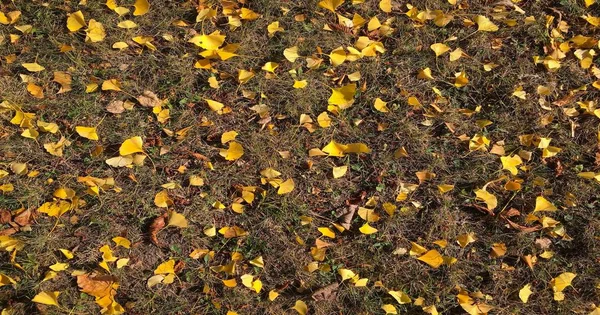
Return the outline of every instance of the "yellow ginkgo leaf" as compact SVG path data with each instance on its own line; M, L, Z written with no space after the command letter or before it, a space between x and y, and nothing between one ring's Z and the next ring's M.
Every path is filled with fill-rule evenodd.
M552 203L542 196L538 196L537 198L536 196L536 205L534 211L556 211L558 210Z
M439 194L443 194L450 191L454 189L454 185L444 184L442 184L437 186L438 190L441 193Z
M236 160L240 158L244 155L244 150L242 146L238 142L232 141L230 142L229 143L229 148L225 149L221 149L219 154L227 160L232 161Z
M156 206L162 208L166 208L173 204L173 202L170 198L167 190L162 190L155 195L154 202Z
M406 304L411 302L412 301L410 297L405 293L402 291L388 291L388 295L389 294L400 304Z
M119 236L112 238L112 240L117 246L120 246L124 248L129 249L131 245L131 240L130 242L127 238Z
M348 167L349 166L343 165L345 166L334 167L332 173L333 171L333 177L337 179L338 178L342 177L347 173Z
M294 190L295 184L292 178L289 179L285 181L280 184L278 189L277 194L281 195L289 193Z
M331 64L334 66L338 66L342 64L346 59L346 53L343 47L340 46L332 51L329 55Z
M242 8L240 14L240 18L244 20L255 20L259 18L260 16L260 15L253 11L247 8Z
M226 36L222 34L217 30L210 34L198 34L192 37L188 42L192 43L204 49L211 50L217 50L224 43Z
M379 7L383 12L387 13L391 13L392 11L392 1L390 0L381 0L379 3Z
M121 91L121 84L119 80L115 79L111 79L103 81L101 89L104 90Z
M386 113L390 111L388 107L387 108L387 103L383 101L379 98L376 98L374 103L374 107L377 111L381 112Z
M438 57L451 50L452 49L448 46L442 43L435 43L430 46L430 47L434 52L436 56L437 57Z
M427 68L420 70L417 76L417 78L427 80L433 80L432 73L430 68Z
M470 232L458 236L457 239L457 243L463 248L465 248L467 245L476 241L475 234L474 232Z
M81 11L77 11L77 12L72 13L68 16L67 21L67 28L68 28L70 32L75 32L87 25L86 24L85 19L82 12Z
M342 277L342 281L346 281L345 280L354 278L356 275L353 271L348 269L343 268L339 268L341 269L338 269L338 274Z
M138 16L146 14L149 10L150 4L147 0L136 0L134 5L135 9L133 13L134 16Z
M269 36L273 36L275 33L284 31L284 28L280 26L280 25L279 21L274 21L267 26L267 29Z
M1 287L5 285L16 284L16 281L10 277L5 275L1 273L0 274L0 287Z
M165 277L164 275L154 275L147 280L147 287L150 288L160 283L162 283Z
M44 70L46 68L37 63L22 63L21 65L26 69L31 72L39 72Z
M342 157L344 156L344 152L349 148L347 146L336 142L333 140L331 140L330 143L325 146L322 150L324 152L328 154L329 156Z
M238 71L238 80L240 84L242 84L246 83L255 76L255 73L251 70L249 71L247 70L242 69Z
M87 139L96 141L100 139L97 133L96 127L95 127L76 126L76 132L82 137Z
M432 267L437 269L438 268L444 263L444 260L442 256L438 251L433 249L434 250L430 250L423 255L417 259L426 263Z
M38 120L37 123L38 128L43 132L48 132L54 134L59 131L59 126L55 123L43 122L45 121Z
M249 261L250 264L260 268L264 268L264 261L262 256L259 256Z
M218 112L222 110L225 106L224 104L219 102L208 99L205 99L209 107L212 111Z
M296 59L299 58L298 52L298 48L297 46L293 46L293 47L286 48L283 53L284 57L289 61L291 62L295 62Z
M225 144L231 141L235 140L238 134L236 131L230 131L223 133L221 136L221 143L224 144Z
M334 239L336 237L335 232L328 227L320 227L319 226L318 231L321 232L323 236Z
M130 9L125 7L119 6L117 7L115 7L114 10L119 16L122 16L129 13L130 11Z
M458 88L466 86L469 82L469 80L465 72L463 71L464 72L455 73L455 84L454 82L455 87L459 87Z
M571 285L572 281L577 275L573 273L568 272L564 272L555 278L552 279L550 283L552 288L554 292L561 292L566 288Z
M519 293L519 297L523 303L527 303L530 296L533 292L531 290L531 284L527 284L522 288L520 289Z
M331 121L332 121L327 112L322 112L317 118L318 125L322 128L327 128L331 126Z
M174 274L175 272L174 267L175 269L175 260L171 259L167 261L162 263L154 270L154 274Z
M307 84L307 80L303 80L299 81L295 80L293 86L294 88L298 89L302 89L306 87L308 83Z
M135 136L125 140L121 145L119 149L119 154L122 156L126 156L131 154L143 152L143 141L141 137L139 136Z
M344 0L323 0L318 3L319 8L320 7L326 9L334 13L338 6L339 7L342 3L343 5Z
M357 287L366 287L369 281L369 279L367 278L362 278L357 280L354 282L354 286Z
M68 263L56 263L48 267L55 272L63 271L67 269L68 269L69 265Z
M117 27L126 29L130 29L138 27L138 26L134 21L128 20L124 20L126 21L122 21L117 24Z
M32 299L32 302L48 305L50 305L59 306L58 299L59 296L61 292L57 291L43 291L38 294Z
M369 225L368 222L367 222L359 228L359 230L362 234L369 235L377 232L378 230L375 228Z
M237 286L237 282L235 278L231 278L233 279L224 280L222 281L225 286L231 288L233 288Z
M372 222L376 222L380 220L380 216L376 213L374 209L365 208L363 207L359 207L358 210L358 215L364 220L370 223Z
M118 156L116 157L110 158L104 161L108 164L113 167L123 167L132 165L133 161L133 157L129 156Z
M492 245L492 249L490 255L491 257L496 258L501 257L505 255L507 251L507 247L506 247L505 243L493 243Z
M459 60L463 55L463 52L461 48L456 48L455 50L450 53L450 57L449 59L451 62Z
M269 301L274 301L279 295L279 293L274 290L271 290L269 293L269 297L268 295Z
M250 288L252 287L252 283L254 278L255 277L249 274L245 274L241 276L240 277L241 281L242 279L242 283L245 287Z
M203 233L207 236L209 237L213 237L216 236L216 227L212 225L210 226L208 226L203 229Z
M279 66L279 64L275 62L266 62L261 69L268 72L273 73L274 73L275 69Z
M74 256L74 255L70 250L64 249L59 249L59 250L65 257L66 258L69 260L73 258Z
M93 43L103 41L106 36L105 30L102 24L91 18L88 24L88 28L86 30L86 37L85 41L87 42L91 42Z
M511 157L502 157L500 158L504 169L508 170L512 175L517 175L518 171L516 167L522 164L522 160L520 156L518 155L514 155Z
M188 222L184 215L181 214L174 211L172 211L169 216L168 225L169 226L173 226L181 228L185 228L188 227Z
M478 15L474 20L475 24L476 22L478 26L478 31L495 32L499 29L498 26L486 17L482 15Z
M495 209L497 206L497 197L483 189L478 189L474 191L478 200L480 200L486 203L488 209L491 210Z
M121 258L116 261L116 265L117 269L121 269L122 268L128 264L130 260L129 258Z
M352 83L344 86L340 88L336 88L332 89L332 93L329 99L328 98L328 103L332 105L338 105L339 109L343 109L347 108L354 103L354 95L356 91L356 84Z
M44 92L42 87L35 84L31 82L29 82L27 86L27 91L34 97L39 99L43 99L44 97Z
M381 309L384 310L384 311L386 315L390 314L394 315L399 313L398 312L395 306L391 304L386 304L382 305Z
M296 310L299 315L306 315L308 311L308 308L306 303L300 300L297 300L294 305L293 309Z
M262 289L263 285L261 280L259 279L258 279L254 281L253 280L251 288L257 293L261 293L260 292Z

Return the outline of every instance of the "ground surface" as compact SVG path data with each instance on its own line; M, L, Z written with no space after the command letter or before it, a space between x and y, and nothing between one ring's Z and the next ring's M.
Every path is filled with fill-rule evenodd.
M600 6L592 0L528 0L514 1L457 0L393 1L204 1L131 1L31 1L0 3L0 225L0 306L3 314L327 314L466 314L598 314L600 302L600 110L597 105L600 73L596 60Z

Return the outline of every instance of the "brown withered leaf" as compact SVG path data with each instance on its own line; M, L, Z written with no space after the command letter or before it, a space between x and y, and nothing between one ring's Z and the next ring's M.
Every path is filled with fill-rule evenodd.
M156 94L151 91L147 90L145 90L142 95L138 96L137 99L140 104L141 105L147 107L155 107L161 104L162 102L156 95Z
M181 272L185 267L185 262L182 260L178 260L175 265L174 267L174 271L176 274Z
M150 226L148 231L150 239L152 243L158 246L161 246L157 238L157 235L159 231L165 227L167 222L168 215L165 211L162 215L155 218Z
M515 216L519 216L520 215L520 211L514 208L510 208L509 210L505 212L502 216L504 219L505 217L507 218Z
M522 226L506 218L504 218L511 227L525 233L529 233L541 230L542 228L542 226L538 226L530 227Z
M552 104L561 107L567 105L573 102L577 96L578 97L581 93L573 93L553 102Z
M9 236L18 232L18 229L13 227L5 229L1 231L0 232L0 236Z
M30 209L28 209L23 211L14 217L14 222L18 224L20 226L26 226L30 224L31 222L32 217L32 213Z
M77 283L81 290L80 291L98 298L108 296L113 296L116 292L116 287L118 287L117 280L114 276L106 275L99 275L94 273L77 276Z
M337 295L337 291L339 287L339 283L333 283L331 284L319 289L313 293L312 298L316 301L333 301L336 299Z
M547 249L552 245L552 241L548 238L539 238L535 240L535 242L536 246L541 249Z
M114 114L119 114L124 112L125 110L124 106L124 102L119 100L112 100L106 108L107 111Z
M12 216L10 211L8 210L3 209L1 210L0 211L0 224L5 224L11 221Z
M358 205L350 205L344 212L340 214L339 218L339 222L341 226L350 231L351 227L352 220L357 209L358 209Z

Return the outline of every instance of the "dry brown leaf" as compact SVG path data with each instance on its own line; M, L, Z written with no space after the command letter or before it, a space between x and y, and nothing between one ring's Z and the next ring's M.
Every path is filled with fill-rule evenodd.
M32 217L32 213L30 209L28 209L23 211L14 217L14 222L21 226L26 226L30 224Z
M531 227L522 226L506 218L505 219L509 225L513 228L525 233L529 233L541 230L542 228L541 226L537 226Z
M336 299L337 295L337 291L339 287L339 283L333 283L331 284L319 289L313 293L312 298L316 301L333 301Z
M107 296L111 296L115 294L116 290L115 286L118 287L117 280L114 276L106 275L99 275L94 273L77 276L77 283L81 290L80 291L98 298Z
M535 242L536 246L541 249L548 249L552 245L552 241L548 238L539 238L535 240Z
M162 101L156 96L156 94L151 91L147 90L145 91L144 91L142 95L138 96L137 99L140 104L141 105L147 107L155 107L161 105Z
M1 210L0 211L0 224L5 224L12 221L11 220L12 216L10 211L8 210L3 209Z
M165 212L160 216L154 219L152 223L149 228L149 235L152 242L153 243L158 246L161 246L157 238L157 235L160 230L165 227L167 222L168 216L169 215Z
M357 209L358 209L358 205L350 205L339 217L339 224L347 230L351 230L351 226L352 220Z
M119 114L124 112L125 110L124 106L124 102L119 100L113 100L113 101L109 103L109 104L106 108L107 111L114 114Z

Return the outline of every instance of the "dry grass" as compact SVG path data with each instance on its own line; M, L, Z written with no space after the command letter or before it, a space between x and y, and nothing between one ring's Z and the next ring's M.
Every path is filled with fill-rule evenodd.
M2 254L0 272L17 280L17 285L0 286L0 307L9 308L16 314L99 314L94 298L79 291L71 270L97 270L102 254L97 250L119 234L132 241L132 249L113 248L117 256L131 258L128 267L111 270L121 284L115 299L131 314L224 314L230 309L242 314L280 314L290 312L296 300L306 301L311 314L382 314L382 304L394 304L400 313L422 313L422 306L396 303L386 290L403 291L413 299L420 298L443 314L460 314L456 286L492 296L493 314L588 314L600 300L598 285L600 250L599 183L576 176L580 171L598 171L598 116L567 117L557 105L549 111L540 108L535 90L539 84L556 86L551 102L596 79L571 53L556 73L532 62L551 43L544 20L549 14L570 24L566 39L579 34L598 38L598 32L579 17L586 12L598 16L597 4L586 10L580 1L521 1L520 6L537 21L524 26L522 14L510 13L519 23L511 29L498 20L499 33L478 32L462 25L462 19L493 12L488 0L469 1L469 9L456 10L446 1L413 1L419 9L454 11L454 21L442 29L430 23L418 27L405 14L405 1L401 1L392 14L384 14L373 1L355 7L347 2L337 11L350 19L354 12L364 17L395 18L393 34L380 39L387 52L331 68L326 54L337 47L354 45L357 35L340 31L324 31L324 25L338 23L333 13L317 8L317 1L249 1L245 6L263 15L232 31L219 19L184 27L172 26L173 20L195 21L196 11L193 2L155 0L148 15L132 18L140 27L129 31L115 26L121 19L98 0L81 7L76 1L49 0L0 3L0 12L19 10L23 13L18 25L31 24L35 30L12 45L7 36L18 33L11 25L0 25L0 56L17 55L15 63L0 63L0 101L9 101L47 121L58 123L62 134L73 142L61 158L49 155L41 144L58 140L58 135L42 134L36 141L19 136L22 129L9 123L13 113L0 113L4 123L0 127L0 168L8 170L11 162L26 162L38 177L10 175L0 180L15 185L12 192L0 193L0 210L37 209L58 187L73 187L87 204L58 220L39 213L30 229L11 235L27 244L15 257L22 270L9 263L9 253ZM522 226L542 192L561 209L547 215L563 223L570 238L551 237L544 231L524 233L509 227L499 215L491 216L472 206L476 202L473 191L504 174L498 156L482 151L470 152L460 135L471 137L479 132L496 142L503 141L507 155L526 148L520 145L518 135L531 134L552 138L552 144L563 149L557 157L543 160L536 148L529 170L518 175L524 180L523 189L514 193L492 185L500 209L516 208L523 214L515 219ZM360 207L372 196L380 200L376 210L383 216L374 235L362 235L357 229L365 222L356 215L350 232L338 233L323 262L333 270L309 272L304 269L313 259L309 249L320 235L316 227L331 226L339 212L364 194ZM354 105L334 118L332 127L310 133L298 123L301 113L315 118L326 109L333 78L360 70L365 89L356 94ZM186 42L192 31L207 33L218 29L227 35L226 43L239 43L238 57L218 63L218 74L193 68L199 49ZM183 186L170 191L176 211L185 215L191 226L186 229L165 228L158 236L163 246L155 246L148 237L148 226L164 211L154 205L154 195L169 181ZM234 251L249 259L263 255L265 269L241 263L236 274L257 274L265 286L259 295L240 285L234 289L223 287L223 274L210 271L211 266L228 264ZM168 100L171 117L165 125L157 122L150 109L139 107L116 116L104 110L112 100L132 100L147 89ZM79 10L103 23L108 37L101 43L88 44L65 28L67 13ZM103 161L117 155L122 140L140 134L149 157L143 167L111 168ZM364 142L373 153L334 158L308 157L308 149L324 147L332 139L342 143ZM238 186L261 186L269 191L240 214L211 207L216 200L229 206ZM338 269L347 268L370 280L367 288L356 288L345 280L331 301L313 301L311 296L317 289L339 281ZM412 241L457 259L456 264L433 269L398 249L410 249ZM146 283L156 267L169 258L186 263L173 284L147 288ZM44 100L29 96L18 74L30 74L19 65L34 60L48 68L33 76L47 88ZM297 183L294 192L278 196L272 188L260 185L260 171L270 166ZM219 156L221 133L235 129L246 154L239 160L230 163ZM97 197L85 194L85 187L75 180L85 175L114 178L122 192L109 191ZM286 61L281 53L289 46L298 46L300 55L309 57L320 46L324 65L312 70ZM418 97L431 114L435 86L448 100L443 112L428 116L408 105L404 92ZM563 302L554 302L549 280L566 271L578 274ZM218 227L237 225L251 233L243 238L206 237L201 230L212 223ZM467 56L450 63L447 55L436 58L428 46L455 36L449 46L462 48ZM110 45L141 34L153 36L157 51L139 48L120 51ZM72 249L75 255L69 270L48 281L41 282L50 265L63 260L58 248ZM407 201L395 202L401 183L417 184L416 171L435 172L435 179L420 185ZM125 93L107 92L84 93L90 79L121 79ZM75 125L97 125L104 153L95 157L90 154L96 144L77 135ZM522 257L541 254L535 240L550 239L554 258L542 259L530 270ZM38 292L61 290L61 309L30 302ZM52 83L52 71L67 71L73 76L73 91L57 95L58 85ZM270 107L272 129L262 127L251 107L261 103ZM204 98L219 100L234 109L232 114L218 115L207 108ZM294 89L289 70L301 68L310 85L305 89ZM280 62L276 79L267 79L260 67L267 61ZM255 69L257 76L242 86L235 79L238 69ZM188 255L199 247L216 252L212 260L192 260ZM456 244L457 236L474 231L477 241L463 249ZM466 71L470 85L460 89L453 86L454 72ZM529 282L535 293L526 305L519 300L518 291ZM590 86L571 102L599 99L597 90ZM181 142L167 135L163 128L175 131L195 125ZM493 243L505 243L509 251L499 259L489 255ZM332 166L349 165L350 172L340 180L331 177ZM286 30L269 38L266 27L277 19ZM388 102L391 113L377 112L371 104L378 97ZM417 80L418 70L431 67L437 80ZM399 211L390 218L380 207L383 202L395 203ZM205 179L205 187L187 186L189 175L198 175ZM510 96L518 85L529 93L526 101ZM210 88L206 81L213 74L222 82L219 90ZM573 193L578 206L566 207L564 194ZM452 184L456 187L445 195L437 192L439 184ZM192 153L202 153L216 168L211 170ZM550 125L541 125L540 118L550 112L556 116ZM394 159L394 151L404 146L410 157ZM60 53L56 47L67 42L75 47L72 52ZM481 112L469 117L459 111L480 106ZM501 66L486 73L481 66L491 61ZM266 96L249 99L242 96L242 89ZM449 246L442 251L431 242L446 239ZM486 118L494 123L482 129L474 121ZM273 303L267 299L270 289L282 294ZM300 215L314 218L311 225L302 225ZM213 122L213 126L199 127L203 116ZM501 39L501 49L491 48L492 39ZM163 34L173 34L175 42L164 41ZM290 158L283 159L277 151L290 151ZM297 14L306 14L304 22L294 21ZM572 124L578 124L574 138L571 133ZM158 154L163 147L171 149L167 154ZM296 235L308 245L298 245Z

